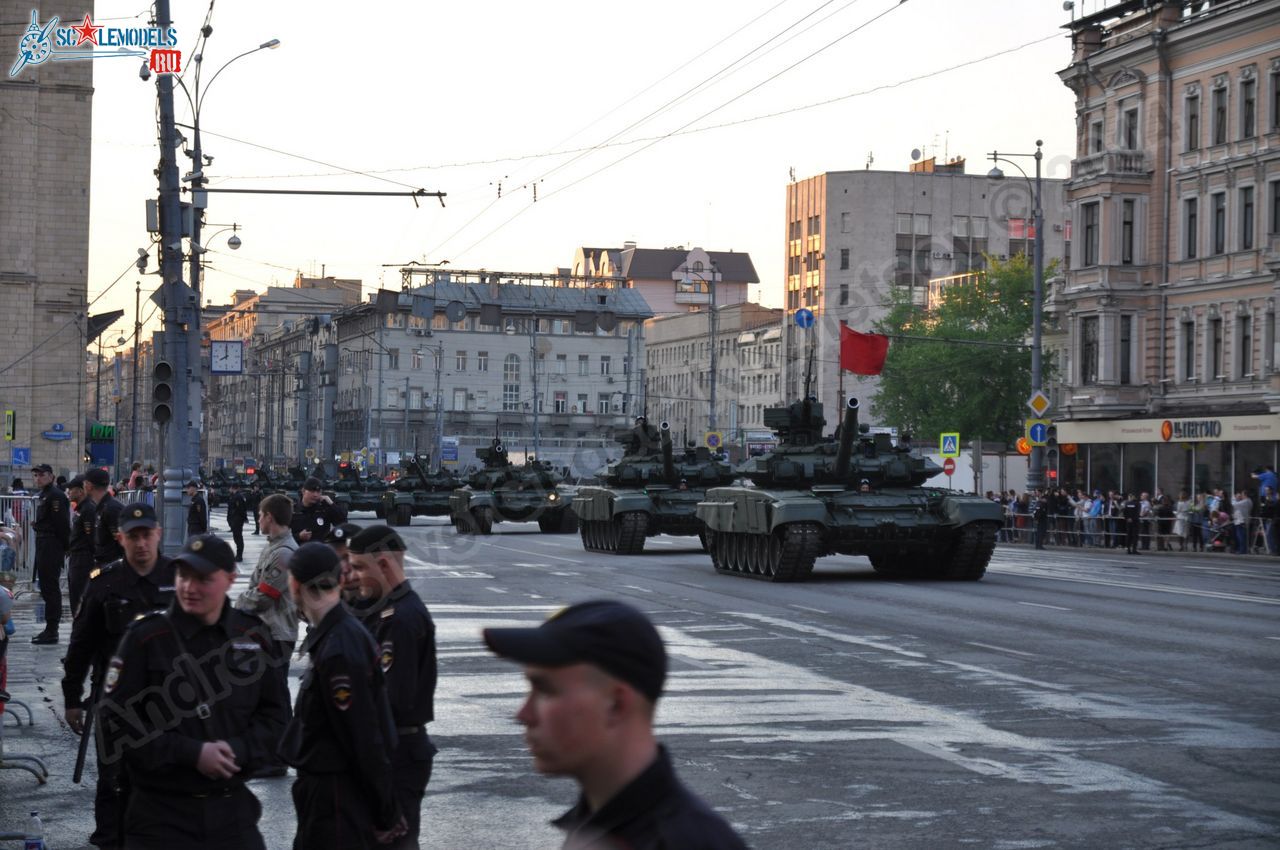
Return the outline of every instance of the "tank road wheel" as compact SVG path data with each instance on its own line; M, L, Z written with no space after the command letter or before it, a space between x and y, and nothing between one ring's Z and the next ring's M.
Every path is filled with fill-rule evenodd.
M468 512L460 515L451 516L450 520L457 534L466 535L475 534L477 531L472 515Z
M475 523L476 533L487 535L491 534L494 521L492 509L487 506L480 506L471 510L471 516Z
M992 524L972 523L961 528L949 557L937 572L936 576L949 580L976 581L982 578L995 548L996 540L996 529Z
M771 580L781 582L803 580L809 576L816 560L822 549L822 538L820 528L816 523L790 523L778 532L781 536L781 557L777 568Z
M754 576L763 576L761 535L749 533L746 537L745 551L746 569L748 573Z
M782 562L783 548L783 540L781 535L776 532L768 535L767 546L764 556L764 575L770 580L775 580Z
M408 505L398 505L396 508L395 521L395 525L400 526L410 526L412 517L412 506Z
M648 516L643 511L629 511L615 516L613 524L616 530L618 554L638 554L643 551L648 523Z
M599 520L583 521L583 530L584 538L587 542L588 546L591 551L601 551L599 535Z
M727 573L723 549L725 542L725 534L708 529L706 531L707 551L711 558L713 567L717 573Z
M750 541L750 535L746 533L738 532L734 534L734 561L735 571L744 575L750 575L748 560Z

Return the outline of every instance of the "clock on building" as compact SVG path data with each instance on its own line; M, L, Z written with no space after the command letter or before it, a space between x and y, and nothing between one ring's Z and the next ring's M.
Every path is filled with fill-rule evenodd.
M234 375L243 374L243 340L212 340L210 344L211 364L210 372L214 375Z

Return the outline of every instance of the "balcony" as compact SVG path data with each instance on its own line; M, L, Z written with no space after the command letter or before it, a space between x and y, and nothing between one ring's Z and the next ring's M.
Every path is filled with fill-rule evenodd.
M710 305L710 296L708 292L690 291L684 291L677 289L675 296L675 303L682 305Z
M1151 174L1151 167L1144 152L1140 150L1108 150L1077 159L1072 162L1072 181L1081 181L1102 178L1142 178L1150 180Z

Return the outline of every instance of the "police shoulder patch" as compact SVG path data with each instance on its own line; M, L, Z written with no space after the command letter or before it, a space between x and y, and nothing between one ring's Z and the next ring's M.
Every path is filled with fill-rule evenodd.
M388 672L392 666L394 660L393 645L393 641L383 641L380 646L379 660L381 669L384 674Z
M110 661L105 675L103 689L106 694L112 693L118 684L120 673L123 668L123 660L118 656L113 656Z
M90 580L97 578L103 572L103 568L99 567L92 570L89 576Z
M341 711L345 711L350 707L352 699L351 678L347 675L336 675L331 677L330 684L331 696L335 707Z
M380 614L380 618L387 618L393 616L394 612L394 606L387 606Z

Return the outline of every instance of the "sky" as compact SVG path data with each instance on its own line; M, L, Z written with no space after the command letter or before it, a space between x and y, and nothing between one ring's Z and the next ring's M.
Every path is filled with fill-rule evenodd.
M413 260L465 269L540 272L570 265L577 246L701 247L750 253L762 282L749 296L772 307L781 305L785 191L792 169L797 179L840 169L906 170L914 148L929 156L966 156L970 173L986 172L990 150L1030 151L1044 139L1046 177L1067 177L1075 138L1073 96L1055 75L1071 58L1062 0L656 0L641 4L585 2L382 2L365 6L325 1L173 2L174 21L188 69L196 36L207 15L214 31L203 48L202 140L211 188L445 192L444 207L435 199L209 194L206 235L235 223L242 248L228 250L229 230L206 239L205 301L228 303L233 290L291 284L296 273L363 279L365 291L399 286L398 266ZM156 86L140 81L135 59L95 61L94 77L89 290L93 313L124 308L121 332L132 323L134 281L142 279L144 299L159 279L133 270L138 248L148 247L144 201L157 195ZM94 23L144 26L147 13L136 0L99 0ZM281 45L237 59L209 83L224 63L272 38ZM179 92L178 121L191 124L191 111Z

